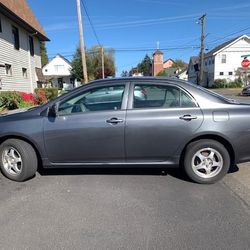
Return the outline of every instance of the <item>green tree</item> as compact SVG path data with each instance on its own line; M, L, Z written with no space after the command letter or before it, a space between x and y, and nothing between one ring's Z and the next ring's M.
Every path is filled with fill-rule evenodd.
M146 54L144 58L137 66L138 72L143 73L144 76L151 76L152 74L152 61L150 57Z
M122 77L129 77L129 75L130 75L128 71L122 71L121 76Z
M182 69L187 68L187 64L182 60L180 59L176 59L173 64L172 67L175 68Z
M102 77L102 60L101 49L99 46L95 46L90 49L86 51L86 60L88 75L89 80L101 79ZM104 52L104 75L106 79L106 77L115 76L115 69L114 50L110 49ZM79 80L83 82L83 76L82 63L80 47L79 49L78 47L73 57L72 64L72 68L71 72L72 76Z
M159 76L163 76L168 77L168 75L166 71L163 70L161 71L156 75Z
M40 45L41 60L42 67L46 65L48 63L48 59L47 50L45 44L45 42L41 42Z

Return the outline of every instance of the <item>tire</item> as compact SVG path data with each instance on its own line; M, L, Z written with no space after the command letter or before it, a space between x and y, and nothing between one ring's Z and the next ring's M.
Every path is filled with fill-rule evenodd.
M36 153L33 147L28 143L22 140L16 139L9 139L5 141L0 145L0 168L3 175L12 180L18 182L22 182L34 176L37 170L38 165L38 161Z
M222 179L227 173L230 167L230 157L228 152L226 148L220 143L214 140L208 139L203 139L191 143L187 146L185 155L184 160L184 168L186 173L190 179L197 183L204 184L212 184Z

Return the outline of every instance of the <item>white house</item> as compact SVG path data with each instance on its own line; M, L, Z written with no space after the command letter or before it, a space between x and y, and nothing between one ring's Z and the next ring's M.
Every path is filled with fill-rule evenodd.
M26 0L0 0L0 90L2 91L13 90L27 92L33 92L39 82L42 81L40 47L40 42L45 41L49 41L43 29L30 9Z
M243 60L242 55L250 54L250 37L246 35L243 35L238 37L224 43L216 47L210 51L205 55L204 64L204 76L202 85L207 86L212 86L215 79L224 79L228 82L233 81L239 76L235 73L245 71L241 66L241 61ZM198 83L197 82L199 71L199 66L200 62L198 57L191 57L188 69L188 80L194 83Z
M71 75L71 71L72 67L70 62L65 58L59 54L57 54L48 64L44 66L42 70L43 74L47 80L47 81L51 82L53 87L57 87L60 89L70 89L76 86L76 79L74 79Z

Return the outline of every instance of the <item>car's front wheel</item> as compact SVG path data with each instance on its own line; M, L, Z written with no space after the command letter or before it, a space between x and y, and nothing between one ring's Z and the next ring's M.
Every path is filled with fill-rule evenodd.
M228 171L230 166L230 157L228 152L226 148L220 143L214 140L206 139L195 141L191 143L187 146L186 152L184 160L184 167L187 174L192 180L198 183L207 184L211 184L216 182L223 178Z
M36 174L38 162L36 153L33 147L28 143L22 140L16 139L9 139L5 141L0 145L0 167L3 174L8 178L12 180L21 182L26 180L30 178Z

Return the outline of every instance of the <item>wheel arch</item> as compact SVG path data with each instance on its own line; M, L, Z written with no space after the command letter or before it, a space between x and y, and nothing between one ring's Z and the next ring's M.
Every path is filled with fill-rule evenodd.
M5 141L9 139L17 139L22 140L28 143L32 146L36 153L38 161L38 166L42 166L42 158L37 146L34 142L33 142L27 138L23 136L19 135L7 135L0 137L0 145Z
M197 141L203 139L209 139L214 140L221 143L227 150L229 154L230 158L231 165L235 164L236 160L235 153L235 151L232 145L228 140L223 137L219 135L211 134L207 134L205 135L201 135L194 138L187 142L185 146L182 151L180 159L180 163L181 165L184 159L187 146L191 143L195 141Z

